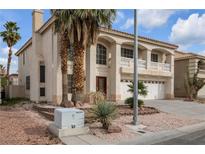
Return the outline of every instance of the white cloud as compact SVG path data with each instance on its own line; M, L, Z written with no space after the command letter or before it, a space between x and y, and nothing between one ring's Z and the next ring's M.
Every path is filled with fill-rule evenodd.
M137 23L147 29L151 29L162 26L162 25L166 24L166 23L171 15L175 13L177 11L175 10L152 10L142 9L144 10L139 10L138 13L138 20L139 22Z
M18 60L16 56L14 56L14 54L17 50L16 48L12 48L13 53L12 58L11 64L10 67L10 73L16 73L18 68ZM0 64L3 64L6 68L7 64L8 52L8 47L3 47L5 48L0 48Z
M9 50L9 48L7 47L5 47L1 49L2 53L7 55ZM12 52L13 54L17 52L18 50L16 48L12 48Z
M176 24L173 25L169 38L171 42L178 44L182 47L180 48L186 48L193 45L200 44L205 44L205 14L201 15L201 16L198 14L192 14L187 18L189 19L183 19L179 18L176 23Z
M5 57L0 57L0 64L4 65L5 67L7 63L7 58Z
M203 55L204 57L205 55L205 50L203 50L196 53Z
M116 18L114 22L115 23L117 24L118 23L124 19L125 17L124 13L121 11L117 11Z
M124 24L120 27L120 29L125 30L126 30L133 26L134 24L134 18L128 18Z
M16 73L18 69L18 60L16 58L12 57L12 59L10 67L10 73ZM0 57L0 64L1 64L6 67L7 67L7 57Z

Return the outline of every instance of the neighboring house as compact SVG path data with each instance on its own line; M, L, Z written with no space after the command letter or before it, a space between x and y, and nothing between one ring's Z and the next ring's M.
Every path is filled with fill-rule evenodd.
M50 18L46 23L43 23L43 12L40 10L34 10L33 13L32 36L17 52L18 59L19 84L25 86L25 95L35 102L44 101L51 102L59 104L61 100L62 89L62 85L59 48L58 35L54 31L54 17ZM90 92L101 90L105 93L108 100L117 101L124 100L132 94L128 92L128 85L133 79L133 58L134 36L130 34L106 28L100 28L100 33L96 44L87 49L85 57L85 86L84 93L86 94ZM139 37L139 80L144 82L148 89L148 95L144 99L155 99L174 98L174 53L178 46L164 42L144 37ZM68 94L70 98L72 87L72 54L70 54L68 60Z
M200 55L193 53L188 53L179 51L175 51L175 67L174 88L175 97L185 97L187 96L185 86L185 77L188 70L189 70L190 76L194 74L199 66L197 65L199 60L204 61L205 61L205 56ZM203 78L205 78L205 67L201 67L199 72L198 77ZM205 86L200 90L199 91L198 96L201 97L205 97Z
M18 85L18 74L10 74L9 77L9 81L10 85Z

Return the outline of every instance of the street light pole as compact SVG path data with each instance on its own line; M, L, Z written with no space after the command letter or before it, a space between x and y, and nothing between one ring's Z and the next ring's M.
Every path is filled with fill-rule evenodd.
M133 124L136 125L138 124L138 67L137 69L138 65L138 37L137 22L137 11L138 10L134 9L134 91L133 96L134 100L133 100L134 105L133 110L134 108Z

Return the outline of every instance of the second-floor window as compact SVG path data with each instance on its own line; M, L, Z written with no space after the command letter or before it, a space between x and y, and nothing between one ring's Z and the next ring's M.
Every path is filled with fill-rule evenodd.
M45 83L45 65L40 65L40 81L41 83Z
M23 54L23 66L25 63L25 51Z
M96 60L96 62L97 64L106 65L107 53L106 49L103 45L99 44L97 44Z
M30 90L30 76L26 76L26 90Z
M158 54L156 54L152 53L151 56L151 61L154 62L158 62Z
M129 58L133 58L133 50L132 49L122 48L121 49L121 57Z

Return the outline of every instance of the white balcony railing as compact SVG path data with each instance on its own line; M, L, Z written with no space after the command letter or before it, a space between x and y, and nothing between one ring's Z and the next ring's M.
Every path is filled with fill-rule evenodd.
M149 66L151 66L147 69L158 70L164 71L166 72L170 72L171 70L171 65L166 63L152 62L151 61ZM121 67L125 67L132 68L134 63L133 60L134 59L129 58L121 57ZM138 68L141 69L146 69L146 61L141 59L138 59Z
M134 60L130 58L122 57L121 58L121 66L124 67L133 67L134 65ZM138 67L141 69L145 69L146 67L146 61L144 60L138 59Z
M171 70L171 65L166 63L152 62L150 62L150 69L157 70L165 71L170 72Z

